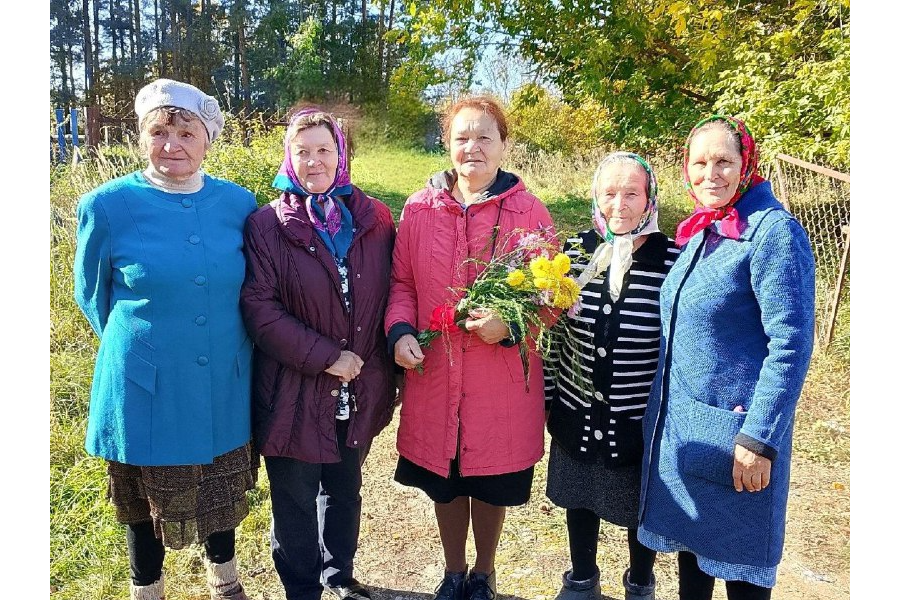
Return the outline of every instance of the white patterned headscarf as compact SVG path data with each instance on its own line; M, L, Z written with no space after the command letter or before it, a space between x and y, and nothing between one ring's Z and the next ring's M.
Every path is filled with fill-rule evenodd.
M647 161L639 155L629 152L615 152L604 158L596 169L591 187L593 222L595 228L605 243L599 245L578 280L579 285L583 287L599 273L603 272L610 266L609 284L610 296L614 302L618 300L625 274L630 269L634 248L634 240L639 237L659 232L657 199L658 185L655 174ZM611 231L599 205L598 186L602 170L612 163L629 162L642 167L648 176L647 195L647 205L636 228L624 234L616 234Z

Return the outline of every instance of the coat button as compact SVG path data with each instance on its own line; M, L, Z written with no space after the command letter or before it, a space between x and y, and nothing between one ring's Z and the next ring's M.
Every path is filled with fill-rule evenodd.
M601 357L605 357L607 356L607 352L605 348L601 347L598 350L598 355Z
M310 246L309 249L310 252L315 252L315 248L314 246Z
M191 235L189 238L189 242L194 245L200 244L199 243L201 238L197 235Z
M194 202L190 199L184 198L181 202L181 203L184 208L188 208L192 207L193 203Z
M207 320L206 316L202 315L200 315L195 318L195 323L200 326L205 325L207 321Z
M600 430L596 430L594 433L597 440L601 440L603 436L602 432Z
M197 359L197 364L201 366L206 366L209 362L209 361L208 357L204 356L199 356Z
M608 315L612 312L612 308L610 304L605 304L602 310L604 314Z
M361 276L358 272L356 275L356 278L360 278Z
M205 276L201 275L200 275L196 277L195 277L194 281L196 285L201 286L205 284L207 280Z
M598 400L603 401L604 399L604 397L602 393L598 391L596 393L595 391L595 396Z
M341 339L340 342L339 341L341 347L346 347L347 343L348 343L347 339Z
M361 326L358 326L356 329L357 332L361 332L362 329Z
M336 397L339 395L339 391L335 389L331 391L331 396Z

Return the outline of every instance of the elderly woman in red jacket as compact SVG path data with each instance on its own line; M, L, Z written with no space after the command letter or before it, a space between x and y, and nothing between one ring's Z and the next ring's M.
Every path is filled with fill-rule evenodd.
M482 267L470 259L488 261L495 252L500 252L514 230L535 230L552 226L550 215L540 200L528 192L520 178L499 168L507 145L507 123L501 108L491 98L477 97L459 100L444 117L444 128L453 169L433 176L426 188L410 196L404 208L393 258L390 295L385 325L395 362L406 370L397 445L400 456L395 477L398 482L423 489L433 501L445 557L445 576L436 591L436 600L491 600L496 594L494 560L507 506L523 505L530 496L534 465L543 455L544 403L541 360L532 352L528 387L514 334L502 320L489 314L467 322L465 331L452 331L424 351L416 341L416 333L428 326L433 309L452 300L452 291L470 285ZM467 573L466 540L471 521L477 554L471 573Z
M361 467L373 438L391 420L394 396L393 367L387 355L383 321L388 291L391 255L395 234L393 219L387 207L350 183L345 139L333 116L313 108L294 115L285 135L285 159L273 186L283 191L280 197L249 217L245 232L247 274L241 293L241 306L248 333L255 343L252 400L253 437L265 463L271 487L273 517L271 539L273 559L289 600L319 600L324 584L341 599L363 600L371 595L353 576L353 560L357 547L361 509Z

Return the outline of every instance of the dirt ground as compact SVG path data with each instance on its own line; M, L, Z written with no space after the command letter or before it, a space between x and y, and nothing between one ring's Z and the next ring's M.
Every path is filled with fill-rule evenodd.
M364 469L363 508L360 543L356 564L356 577L373 588L375 600L428 600L442 575L443 563L441 549L431 503L424 493L394 483L392 477L397 456L394 446L396 421L376 439ZM794 456L785 552L772 598L777 600L842 599L849 597L849 467L816 463ZM537 466L531 501L525 506L509 509L496 563L500 600L552 600L558 591L562 572L569 568L564 513L544 498L546 458ZM624 531L612 526L602 527L598 559L604 598L620 600L625 595L620 579L627 564L627 545ZM251 597L263 600L283 599L284 595L274 570L270 566L255 568L246 584ZM674 555L659 555L656 568L658 600L677 599L677 569ZM724 584L717 582L714 598L725 599ZM470 536L469 550L470 564L474 558L474 546Z

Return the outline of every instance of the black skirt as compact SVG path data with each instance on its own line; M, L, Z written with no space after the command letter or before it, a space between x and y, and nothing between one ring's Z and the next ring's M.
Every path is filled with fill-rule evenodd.
M461 496L470 497L495 506L515 506L522 505L529 501L534 471L534 466L520 471L496 475L461 477L458 466L458 457L451 462L449 478L445 478L410 461L401 456L398 462L394 478L398 482L404 485L421 489L436 503L448 503Z

